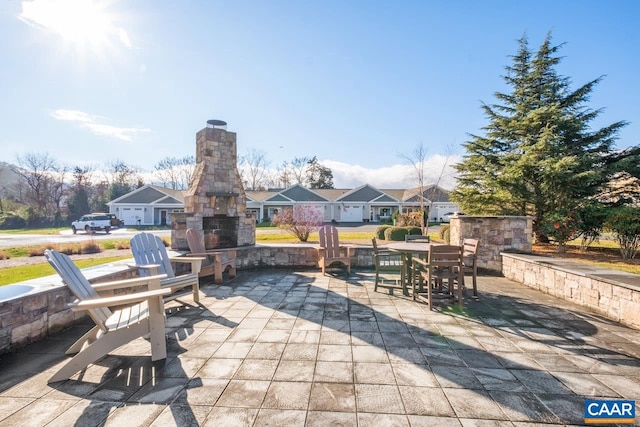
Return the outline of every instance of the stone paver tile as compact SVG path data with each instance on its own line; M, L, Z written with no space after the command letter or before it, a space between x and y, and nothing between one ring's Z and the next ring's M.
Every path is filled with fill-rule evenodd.
M378 326L379 330L383 333L391 333L406 334L410 332L406 324L399 319L395 319L394 321L379 321ZM398 312L394 308L394 312Z
M352 350L353 358L354 362L384 362L388 363L389 359L386 350L383 348L375 346L353 345Z
M134 402L145 403L168 404L172 402L175 398L184 388L188 382L188 378L155 378L145 384L127 400Z
M258 409L246 408L213 407L207 417L203 427L218 427L222 426L227 427L249 427L253 426L258 413Z
M322 361L335 361L352 362L352 356L351 345L330 345L320 344L318 349L317 360Z
M486 391L464 389L458 388L442 388L455 412L458 417L488 419L507 419L499 407L489 395Z
M501 420L488 420L476 419L461 418L459 421L463 427L512 427L515 425L511 421ZM532 425L528 427L533 427Z
M508 370L503 368L498 369L488 368L472 368L471 370L486 390L512 391L513 392L524 392L528 389Z
M261 333L256 340L256 342L261 343L286 343L288 340L291 333L289 330L285 330L265 329Z
M523 370L511 369L510 372L524 384L527 388L535 393L562 394L571 394L572 392L564 385L549 373L545 371L529 370Z
M481 383L476 377L471 369L464 367L459 367L455 366L451 367L440 365L430 367L441 387L454 388L481 389L483 388Z
M497 358L501 365L507 368L518 369L530 369L537 370L542 369L541 365L535 361L535 356L531 356L520 352L494 352L493 355Z
M394 414L368 413L362 412L358 412L357 417L359 427L377 427L381 426L390 427L410 427L409 421L406 415Z
M279 362L278 360L270 359L245 359L233 378L234 379L261 380L271 380L273 377Z
M381 347L385 346L383 341L381 333L377 332L362 332L356 331L351 333L351 341L352 345L357 346L366 346L371 345Z
M593 376L608 387L616 392L621 396L627 399L640 399L640 377L636 378L629 378L613 375L593 374Z
M441 388L406 386L399 386L399 390L406 409L406 414L424 415L448 417L454 417L455 413Z
M387 354L391 363L412 363L422 365L427 365L426 359L423 353L416 347L412 348L400 347L387 347Z
M584 403L585 399L583 396L569 395L536 394L536 396L555 416L555 418L559 424L568 425L584 425Z
M546 370L550 371L563 372L584 372L585 370L579 367L568 358L563 355L555 354L548 354L536 353L536 362Z
M451 367L458 366L462 367L466 365L453 350L447 348L437 347L426 347L420 346L420 350L424 355L427 361L430 366L434 366L441 365Z
M226 342L221 344L213 354L214 358L244 358L249 352L253 346L253 343L249 342Z
M378 384L396 384L396 382L394 374L390 364L386 363L378 363L358 362L354 364L355 383Z
M194 426L199 426L204 424L205 420L211 409L209 406L193 406L186 404L179 404L175 403L166 407L155 420L151 423L149 427L171 427Z
M378 325L377 327L377 322L374 322L366 320L353 320L353 318L350 322L350 328L351 332L365 332L374 333L379 332Z
M286 409L295 409L306 410L308 406L311 388L311 382L281 382L273 381L270 386L262 406L263 408Z
M586 373L564 372L550 372L566 386L577 394L585 396L589 396L612 397L610 398L620 397L619 394L612 390L601 382L596 379L593 375Z
M283 360L315 360L317 356L318 345L314 344L290 343L286 345L281 357Z
M135 403L131 404L126 404L118 407L110 413L104 424L99 424L108 427L116 427L126 425L131 425L132 421L139 425L148 425L160 415L166 406L165 405L147 404L140 404ZM35 426L40 424L31 424Z
M502 409L510 421L525 421L545 423L557 423L561 420L551 411L536 397L534 393L518 393L497 391L493 391L489 393Z
M366 412L392 414L392 413L399 414L404 413L404 409L398 387L394 385L362 384L355 384L358 412Z
M333 362L317 361L314 376L314 382L328 382L349 383L353 383L353 362Z
M48 380L56 371L48 371L46 372L34 375L19 382L12 387L1 393L1 396L6 397L10 397L37 398L42 397L49 393L51 390L47 383Z
M411 333L382 332L381 334L386 347L388 348L395 347L400 347L411 348L416 347L416 343Z
M519 347L518 347L509 340L505 338L497 337L477 337L477 339L482 345L486 350L492 353L497 352L516 352L520 351Z
M4 397L0 397L0 421L18 411L26 406L35 400L35 398Z
M276 330L291 331L295 322L295 318L282 318L273 317L269 321L265 326L265 330Z
M263 408L258 413L255 423L256 426L273 427L291 426L292 427L302 427L305 425L306 417L306 411L302 410L285 410L267 409Z
M184 405L214 405L230 381L225 379L195 378L197 379L192 379L180 393L173 403Z
M326 426L339 427L358 427L356 413L340 412L318 411L309 411L307 414L306 423L305 427L322 427Z
M157 372L157 377L192 378L200 370L207 360L202 358L184 357L177 358L173 358L161 369Z
M253 408L260 408L270 384L270 381L242 380L231 380L226 388L218 400L215 406Z
M87 400L82 400L77 402L74 406L66 410L47 425L47 427L63 427L83 425L101 425L108 416L121 404L112 402L103 402Z
M456 418L439 417L431 416L412 415L408 415L407 417L412 427L457 427L461 426L460 421Z
M43 426L74 406L78 402L73 400L43 399L38 399L27 405L22 405L21 409L17 410L0 422L4 426ZM18 402L21 405L23 401ZM6 413L0 416L1 417L7 414Z
M281 360L276 370L273 380L276 381L293 381L312 382L314 374L316 361L311 360L307 361L289 360Z
M396 363L392 363L391 365L395 375L397 384L400 385L416 386L421 387L438 387L439 384L435 376L429 367L422 365L408 364L404 363L400 364Z
M311 344L318 344L320 339L321 332L318 330L293 330L290 335L288 343Z
M285 348L286 344L282 343L266 342L256 342L246 356L247 359L270 359L279 360L282 356L282 354Z
M355 413L356 407L355 392L354 385L350 383L327 383L313 382L310 396L309 407L309 411L327 411L348 412Z
M238 342L251 343L255 342L258 337L262 331L262 329L246 329L236 328L229 336L227 339L228 342Z
M198 377L207 378L231 379L235 374L244 360L240 358L229 359L221 358L210 358L196 374Z
M469 350L456 350L456 354L463 360L468 367L473 368L501 368L503 367L498 360L491 354L483 350L478 350L473 349Z
M351 345L351 335L347 332L334 331L330 331L322 330L321 335L319 343L322 345Z

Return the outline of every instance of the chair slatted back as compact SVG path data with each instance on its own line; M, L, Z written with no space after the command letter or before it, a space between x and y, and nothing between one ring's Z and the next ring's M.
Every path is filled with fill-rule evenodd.
M79 269L67 255L51 249L46 249L44 256L78 300L84 300L95 299L100 297ZM94 321L103 331L107 332L106 322L112 313L108 308L104 307L97 308L88 310L90 316Z
M320 246L325 249L326 254L325 256L330 259L333 258L337 258L341 257L339 240L337 228L331 225L325 225L319 229L319 236Z
M203 254L207 252L204 242L204 238L200 236L199 232L196 229L188 228L186 232L186 236L190 252L194 254ZM212 265L213 261L211 257L207 257L202 263L203 267Z
M466 266L471 266L475 265L477 257L477 253L479 245L479 240L475 239L463 239L463 261Z
M462 247L453 245L432 245L430 248L428 258L428 264L433 274L433 277L443 276L450 277L454 277L461 271L462 265Z
M137 265L155 264L159 265L158 274L166 274L168 278L174 278L175 274L162 239L158 236L148 233L139 233L133 237L130 241L131 250L135 261ZM141 269L140 272L141 275L149 275L149 272Z

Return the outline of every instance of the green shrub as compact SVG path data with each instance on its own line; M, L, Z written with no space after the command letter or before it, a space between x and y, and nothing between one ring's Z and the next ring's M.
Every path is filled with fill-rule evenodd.
M451 225L447 224L446 225L442 225L439 231L439 235L440 239L444 241L448 244L450 243L450 226Z
M404 241L407 234L407 229L402 227L390 227L384 231L384 235L385 239L383 240L394 241Z
M385 230L392 227L389 225L381 225L383 226L378 226L375 231L375 235L376 239L381 240L385 240Z
M638 251L640 244L640 209L628 206L623 206L612 210L608 216L606 225L613 233L620 246L620 249L623 259L633 259Z
M407 230L407 234L410 235L421 235L422 233L422 229L418 226L408 226L404 228L408 229Z

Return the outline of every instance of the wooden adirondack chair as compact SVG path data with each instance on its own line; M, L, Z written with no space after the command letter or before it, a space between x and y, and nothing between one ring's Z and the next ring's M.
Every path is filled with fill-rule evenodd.
M337 228L331 225L325 225L319 229L320 248L318 249L319 257L318 263L322 270L324 276L327 267L334 263L340 263L345 266L348 274L350 274L351 260L355 255L355 248L344 246L340 246Z
M167 278L161 281L161 288L171 288L172 294L177 291L190 286L192 287L193 297L194 302L199 302L199 274L204 257L170 257L167 252L163 242L161 238L150 233L139 233L133 237L130 241L131 250L136 264L135 267L139 269L141 277L156 274L166 274ZM187 263L191 264L191 273L176 275L171 264L172 262L177 263ZM167 299L175 299L181 295L172 295Z
M190 256L206 257L202 264L199 277L214 275L214 283L219 284L223 283L223 272L228 269L230 278L236 277L236 250L231 249L215 250L206 251L203 237L194 229L188 228L186 234L187 240L190 251Z
M86 368L90 364L105 356L111 351L135 339L149 334L153 361L166 358L165 319L163 297L170 293L171 289L160 289L160 281L165 275L158 275L91 285L81 272L68 256L53 250L45 250L45 257L78 300L67 305L74 311L87 310L96 325L69 348L65 354L77 354L49 379L49 383L68 379L76 373ZM133 287L147 285L148 291L103 298L99 296L98 291Z

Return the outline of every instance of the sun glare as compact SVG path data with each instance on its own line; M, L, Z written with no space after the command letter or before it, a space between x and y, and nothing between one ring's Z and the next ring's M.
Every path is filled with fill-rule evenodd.
M29 24L55 33L62 37L67 43L81 47L95 50L112 43L116 40L127 47L131 47L128 36L124 30L115 26L106 8L107 3L103 1L85 0L34 0L30 1L23 1L20 19Z

